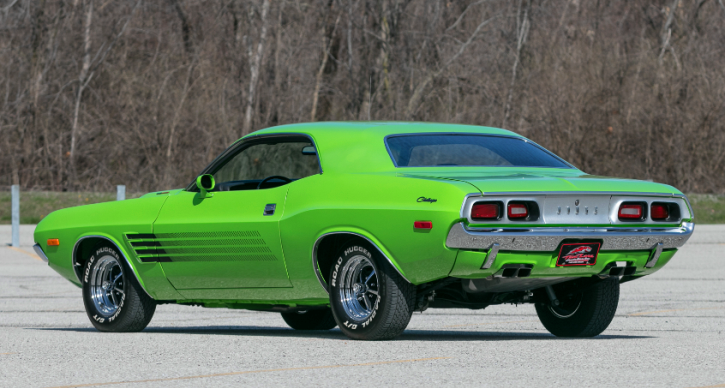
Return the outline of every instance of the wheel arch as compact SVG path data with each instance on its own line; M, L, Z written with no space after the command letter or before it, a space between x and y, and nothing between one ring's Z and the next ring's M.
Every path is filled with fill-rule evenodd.
M103 242L107 242L117 249L130 269L138 283L147 295L153 299L146 289L146 288L133 262L129 259L127 254L115 240L110 236L98 234L80 236L76 242L72 251L72 265L77 278L81 285L83 284L82 277L83 270L86 258L99 243Z
M368 245L382 255L388 262L406 281L410 283L406 276L390 254L374 236L369 236L359 232L349 231L333 231L320 235L315 242L312 252L312 262L313 270L320 284L325 291L329 293L327 282L327 278L335 258L344 245L357 240L360 244Z

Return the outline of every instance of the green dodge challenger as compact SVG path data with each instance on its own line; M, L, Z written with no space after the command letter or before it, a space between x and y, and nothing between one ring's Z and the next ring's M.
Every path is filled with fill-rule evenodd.
M602 333L616 315L620 284L654 273L668 263L694 232L693 211L686 197L674 187L656 183L588 175L524 137L502 129L462 125L396 122L327 123L285 125L258 131L232 144L185 188L151 193L136 199L57 210L41 221L35 231L35 251L58 273L80 287L88 317L97 330L115 332L142 331L151 320L157 304L170 303L279 312L288 325L297 330L328 330L337 326L349 338L367 340L391 339L404 332L413 312L434 308L482 309L499 303L532 303L544 327L558 337L591 337Z

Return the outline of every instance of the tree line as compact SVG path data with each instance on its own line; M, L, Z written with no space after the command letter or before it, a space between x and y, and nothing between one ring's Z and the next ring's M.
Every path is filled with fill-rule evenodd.
M589 173L666 182L686 191L725 193L725 6L722 0L461 0L5 0L0 3L0 185L20 184L25 190L111 190L113 185L125 183L132 192L182 187L234 140L257 129L295 122L342 120L408 120L462 123L507 128L528 137Z

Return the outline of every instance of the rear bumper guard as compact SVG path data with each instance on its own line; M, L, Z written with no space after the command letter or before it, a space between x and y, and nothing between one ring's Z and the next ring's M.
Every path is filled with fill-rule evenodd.
M564 239L594 239L603 241L601 251L618 250L645 250L678 248L684 245L691 236L694 230L694 222L683 222L679 227L661 228L652 227L636 228L592 228L576 227L568 228L546 227L524 228L472 228L465 226L463 222L453 225L446 239L446 246L450 248L487 250L497 245L499 250L518 251L554 251Z

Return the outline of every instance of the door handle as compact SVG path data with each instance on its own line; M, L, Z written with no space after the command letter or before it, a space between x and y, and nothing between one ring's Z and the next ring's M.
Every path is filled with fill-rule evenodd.
M274 214L276 209L276 204L267 204L264 209L263 215L266 216L270 216Z

